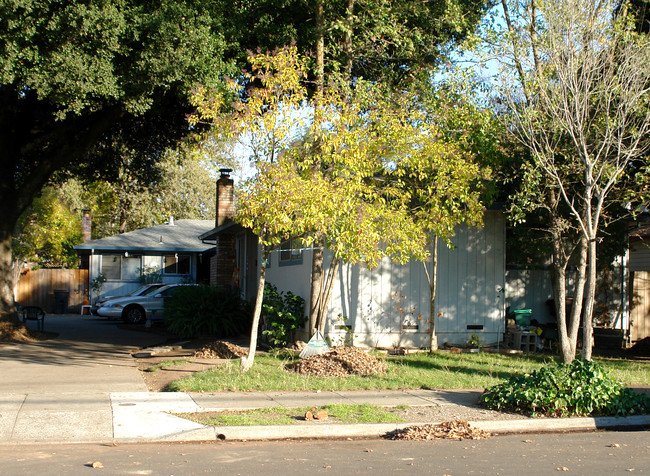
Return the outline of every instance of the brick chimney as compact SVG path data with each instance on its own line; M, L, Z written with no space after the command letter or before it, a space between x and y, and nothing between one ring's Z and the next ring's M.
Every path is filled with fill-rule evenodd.
M82 234L84 243L90 241L91 241L91 224L90 209L82 209Z
M233 290L233 279L235 264L235 237L233 233L229 231L225 231L216 236L215 246L216 254L211 258L210 273L210 284L224 290ZM221 177L217 180L216 191L216 215L215 226L219 227L232 220L234 216L234 180L230 178L231 169L220 169Z
M215 224L217 228L230 220L234 217L234 180L230 178L231 169L220 169L221 177L217 180L216 201L216 217Z

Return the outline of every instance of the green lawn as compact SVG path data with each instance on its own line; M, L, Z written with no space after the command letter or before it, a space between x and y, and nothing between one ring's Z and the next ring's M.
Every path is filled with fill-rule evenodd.
M228 390L238 391L299 390L342 390L420 388L484 388L499 383L510 376L528 373L554 361L553 356L530 354L509 355L494 353L460 353L439 352L432 355L424 353L396 357L377 355L388 363L388 371L384 374L366 377L352 376L340 378L304 376L287 369L296 357L265 355L256 357L253 368L245 374L241 373L239 359L218 366L211 370L200 372L172 383L168 391L201 392ZM650 384L650 363L618 359L596 359L603 365L611 376L626 385L641 384Z
M310 407L292 408L275 407L273 408L238 411L230 411L199 413L183 413L175 415L206 425L227 426L274 425L286 425L295 424L303 419ZM368 404L355 405L347 404L333 404L320 407L328 412L328 422L353 423L395 423L404 421L397 412L407 407L385 408Z

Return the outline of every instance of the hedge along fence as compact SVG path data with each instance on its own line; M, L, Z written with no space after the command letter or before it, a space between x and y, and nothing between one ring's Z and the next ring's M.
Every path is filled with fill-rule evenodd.
M208 286L183 286L165 302L165 322L168 330L179 336L186 337L212 336L217 337L232 337L250 331L251 320L251 313L248 305L237 296L221 289Z

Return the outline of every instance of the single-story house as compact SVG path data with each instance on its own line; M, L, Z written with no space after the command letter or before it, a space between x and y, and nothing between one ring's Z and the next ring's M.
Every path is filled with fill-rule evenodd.
M145 281L158 281L170 284L182 282L208 282L210 258L214 253L214 246L200 241L199 236L214 227L214 220L175 220L171 217L167 223L118 235L90 241L75 246L76 250L89 270L91 301L102 295L125 295L138 288ZM93 290L93 282L104 281L99 292Z
M352 341L354 345L377 347L425 347L429 345L429 287L424 268L426 264L430 273L432 264L415 261L405 265L394 263L386 258L373 271L359 265L342 264L339 269L329 307L325 333L332 342ZM486 211L482 228L459 226L453 239L454 248L450 249L443 242L439 243L437 292L435 306L437 336L439 344L465 344L474 333L483 344L493 344L502 341L505 321L505 217L500 211ZM312 256L312 250L291 249L289 242L282 249L272 252L266 278L282 291L290 291L309 299ZM327 267L332 256L326 251L324 263Z
M342 265L339 270L329 308L325 334L334 342L352 339L354 345L387 347L396 346L427 346L429 342L427 317L429 313L429 290L423 265L420 261L401 266L385 259L373 271L359 265ZM439 343L465 344L474 333L485 343L501 342L505 321L505 217L500 211L486 211L483 228L459 227L453 239L454 250L441 243L439 251L436 315L440 315L437 325ZM253 299L256 293L258 272L261 256L256 236L231 220L234 214L233 183L228 170L223 170L217 185L217 226L199 237L216 248L211 265L211 285L236 287L244 299ZM282 291L290 291L303 297L309 307L312 254L310 249L293 249L289 240L278 250L272 252L267 266L266 280ZM326 253L324 264L328 265L330 256Z

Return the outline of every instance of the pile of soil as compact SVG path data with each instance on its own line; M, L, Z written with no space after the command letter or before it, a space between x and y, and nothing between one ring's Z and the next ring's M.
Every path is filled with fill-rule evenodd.
M47 339L47 334L41 332L30 330L21 322L16 313L5 313L0 315L0 342L33 342Z
M458 440L469 439L476 440L488 438L491 434L479 429L471 427L466 421L455 420L448 422L444 422L436 425L430 424L418 426L412 426L396 430L387 434L386 438L394 440L418 440L449 439Z
M329 352L308 357L302 360L295 365L295 370L300 374L324 377L342 377L350 375L360 375L364 376L385 373L387 369L386 363L356 347L335 347Z
M204 346L194 353L194 357L201 358L212 359L216 358L229 359L239 358L245 356L248 352L240 346L224 341L215 341Z

